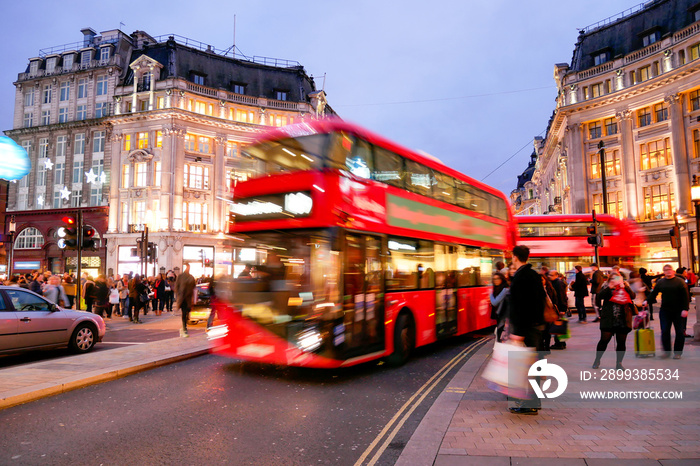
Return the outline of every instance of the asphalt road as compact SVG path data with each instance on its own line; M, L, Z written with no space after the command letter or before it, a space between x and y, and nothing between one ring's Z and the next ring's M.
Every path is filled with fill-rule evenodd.
M178 337L181 324L181 315L171 313L164 313L160 316L155 316L151 311L149 314L142 317L143 324L134 324L121 317L114 317L106 322L107 328L105 336L102 342L96 344L93 350L97 352L154 341ZM57 349L36 351L14 354L0 355L0 368L13 366L51 359L59 359L73 355L66 347ZM205 332L206 327L205 322L187 326L191 333Z
M432 403L464 361L445 373L432 390L424 390L425 384L468 346L479 342L475 337L462 337L421 349L404 367L392 368L378 362L342 370L326 371L266 366L229 360L216 355L208 355L0 411L0 423L3 433L0 437L0 464L209 464L268 465L355 464L375 440L388 441L382 431L398 413L409 413L406 403L421 389L426 397L415 397L409 408L413 409L384 450L380 449L377 464L393 464Z

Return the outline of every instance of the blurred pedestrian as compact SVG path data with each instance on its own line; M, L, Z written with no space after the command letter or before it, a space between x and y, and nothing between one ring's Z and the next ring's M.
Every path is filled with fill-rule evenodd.
M576 265L575 268L577 272L574 280L569 287L574 291L575 305L578 312L578 323L586 323L586 310L584 298L589 295L588 288L588 281L586 277L583 273L581 265Z
M650 293L653 289L653 284L651 276L647 274L647 269L643 268L639 268L640 279L644 284L646 288L646 294ZM648 307L648 311L650 320L654 320L653 313L653 304L649 302Z
M148 298L148 289L137 273L129 283L129 296L131 316L130 321L137 323L142 323L139 317L140 310L147 304Z
M508 282L505 276L500 272L495 272L492 277L492 291L490 295L491 309L491 318L497 321L496 330L496 335L497 341L501 342L501 336L504 330L508 314L509 293Z
M673 359L680 359L684 348L685 333L690 299L686 283L676 275L671 265L666 263L663 268L664 277L658 280L644 304L656 302L656 298L661 292L662 300L659 315L661 327L661 340L663 348L662 358L668 358L671 354L671 325L675 331L674 352Z
M560 279L560 275L556 270L551 270L548 275L548 277L556 293L556 298L553 302L560 316L565 315L570 316L570 312L568 309L567 285ZM555 343L550 348L555 350L566 349L566 342L560 340L558 335L554 335Z
M154 288L154 294L156 301L154 309L157 315L161 315L162 312L165 307L166 298L165 293L166 293L165 289L167 284L167 280L164 273L160 273L157 277L155 281Z
M605 280L604 274L600 270L597 263L592 263L590 267L592 271L590 293L592 306L593 306L596 316L593 322L600 322L600 308L597 306L595 297L597 293L599 293L602 287Z
M512 278L510 288L510 309L509 313L510 331L509 339L538 351L542 350L542 334L545 324L544 317L545 291L539 274L532 269L532 265L527 263L529 256L529 248L521 245L513 248L513 265L516 271ZM509 407L510 413L536 415L542 404L532 390L528 390L527 399L509 398L513 406ZM520 369L527 371L528 367Z
M109 304L109 288L106 279L104 275L99 275L94 283L93 296L93 303L94 313L99 315L101 317L105 317L105 313L107 319L111 319L111 307Z
M165 286L165 307L169 313L173 311L173 301L175 285L176 277L175 273L171 270L166 273L166 277L167 283Z
M93 312L93 306L95 299L95 284L92 277L88 275L85 277L85 281L82 288L85 305L87 312Z
M184 271L178 276L175 283L176 305L181 310L182 326L180 333L180 337L188 337L187 325L189 318L189 313L193 305L194 291L196 285L194 277L189 272L190 268L190 264L186 262Z
M58 276L51 276L48 281L44 288L43 295L45 297L50 301L58 305L63 308L66 308L68 304L68 298L65 293L65 291L61 285L61 278Z
M632 317L637 314L633 301L635 294L620 274L612 272L605 287L597 295L598 304L601 308L600 330L601 336L596 348L596 356L592 367L596 369L600 366L601 358L613 336L616 338L616 369L624 369L622 362L626 349L626 341L628 333L632 330Z

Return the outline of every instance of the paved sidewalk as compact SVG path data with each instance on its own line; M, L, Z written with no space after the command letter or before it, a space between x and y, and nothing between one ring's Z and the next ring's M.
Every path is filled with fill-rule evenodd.
M621 463L640 465L700 465L700 402L694 398L683 402L667 402L661 407L653 401L631 403L599 402L558 403L554 400L543 400L543 408L536 417L508 413L506 396L488 389L481 374L488 361L493 345L489 343L483 347L463 366L431 408L404 449L396 465L534 465L546 462L558 465L617 465ZM566 368L570 382L582 370L590 370L595 347L600 336L598 323L579 324L571 321L572 338L567 341L567 350L553 351L546 360ZM700 380L700 345L687 338L682 360L659 360L660 332L658 319L652 322L655 334L657 354L653 365L679 369L682 383L667 386L667 390L682 388L685 396L691 391L696 398ZM650 361L634 357L633 333L627 338L627 353L623 363L626 368L649 367ZM614 368L614 342L610 342L600 368ZM695 314L691 306L687 332L692 333ZM588 387L592 390L602 390L599 385Z
M108 350L72 356L55 360L49 360L0 369L0 409L35 400L93 384L115 379L134 373L208 353L210 345L204 333L193 334L188 338L173 338Z

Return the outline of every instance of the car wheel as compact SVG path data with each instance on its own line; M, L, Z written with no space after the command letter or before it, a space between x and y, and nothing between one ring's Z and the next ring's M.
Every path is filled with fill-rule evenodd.
M93 326L89 324L80 324L74 331L71 337L70 346L71 351L77 353L85 353L91 350L94 346L97 340L97 333Z
M403 313L398 316L394 331L394 351L387 359L388 363L394 366L399 366L404 364L409 359L410 355L414 348L415 344L415 333L413 320L410 314L406 313Z

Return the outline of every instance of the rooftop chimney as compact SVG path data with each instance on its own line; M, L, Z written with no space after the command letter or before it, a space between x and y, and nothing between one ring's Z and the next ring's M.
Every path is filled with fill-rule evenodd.
M84 36L83 45L85 47L91 46L95 37L98 34L91 28L84 28L80 30L82 32Z

